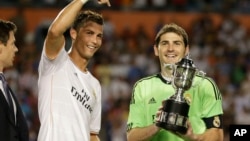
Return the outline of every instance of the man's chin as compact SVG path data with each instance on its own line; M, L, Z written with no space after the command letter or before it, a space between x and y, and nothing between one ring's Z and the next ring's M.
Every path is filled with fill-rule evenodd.
M178 60L176 59L168 59L168 61L165 61L165 64L174 64L180 61L178 58Z

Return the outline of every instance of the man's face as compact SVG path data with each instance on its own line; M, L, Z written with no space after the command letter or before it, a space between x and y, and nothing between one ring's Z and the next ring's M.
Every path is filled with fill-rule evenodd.
M11 31L9 35L10 35L9 40L7 42L6 46L2 43L0 43L0 63L1 63L0 65L1 69L8 68L6 67L11 67L13 64L14 59L15 55L15 54L18 50L16 46L15 45L15 39L14 32Z
M75 41L75 48L80 56L82 57L80 58L90 59L99 48L101 47L103 35L103 26L91 21L90 21L86 23L85 22L84 26L79 29L79 31L75 34L76 36L73 35L73 37Z
M173 64L178 62L185 56L188 51L188 47L185 47L184 42L182 36L181 36L177 34L172 32L168 32L168 33L163 34L160 39L160 41L157 48L157 46L154 46L154 51L156 56L158 56L160 61L161 65L166 64Z

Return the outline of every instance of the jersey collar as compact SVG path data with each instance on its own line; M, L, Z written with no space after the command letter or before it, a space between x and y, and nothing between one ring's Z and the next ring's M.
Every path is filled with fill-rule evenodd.
M169 81L163 78L162 74L160 72L159 74L158 72L157 77L161 79L162 82L167 84L171 84L171 81Z

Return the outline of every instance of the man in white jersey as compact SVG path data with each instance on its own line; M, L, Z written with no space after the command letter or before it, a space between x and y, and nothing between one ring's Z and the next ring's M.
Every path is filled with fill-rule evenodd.
M82 7L89 0L73 0L63 9L60 12L51 25L46 36L39 66L39 74L38 89L39 87L38 103L39 117L41 125L38 137L38 141L98 141L99 139L98 135L101 123L101 89L99 81L86 69L89 61L97 50L101 47L103 34L103 17L98 13L91 11L81 11ZM64 32L70 28L70 34L72 41L71 49L66 53L65 46ZM98 0L98 4L106 4L110 6L109 0Z

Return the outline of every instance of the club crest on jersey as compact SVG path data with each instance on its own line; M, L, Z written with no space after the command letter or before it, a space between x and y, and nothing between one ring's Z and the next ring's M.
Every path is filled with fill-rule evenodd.
M213 125L218 128L219 126L220 128L220 120L218 116L215 116L213 121Z
M191 95L192 94L186 93L185 92L184 97L185 99L190 106L192 100Z

